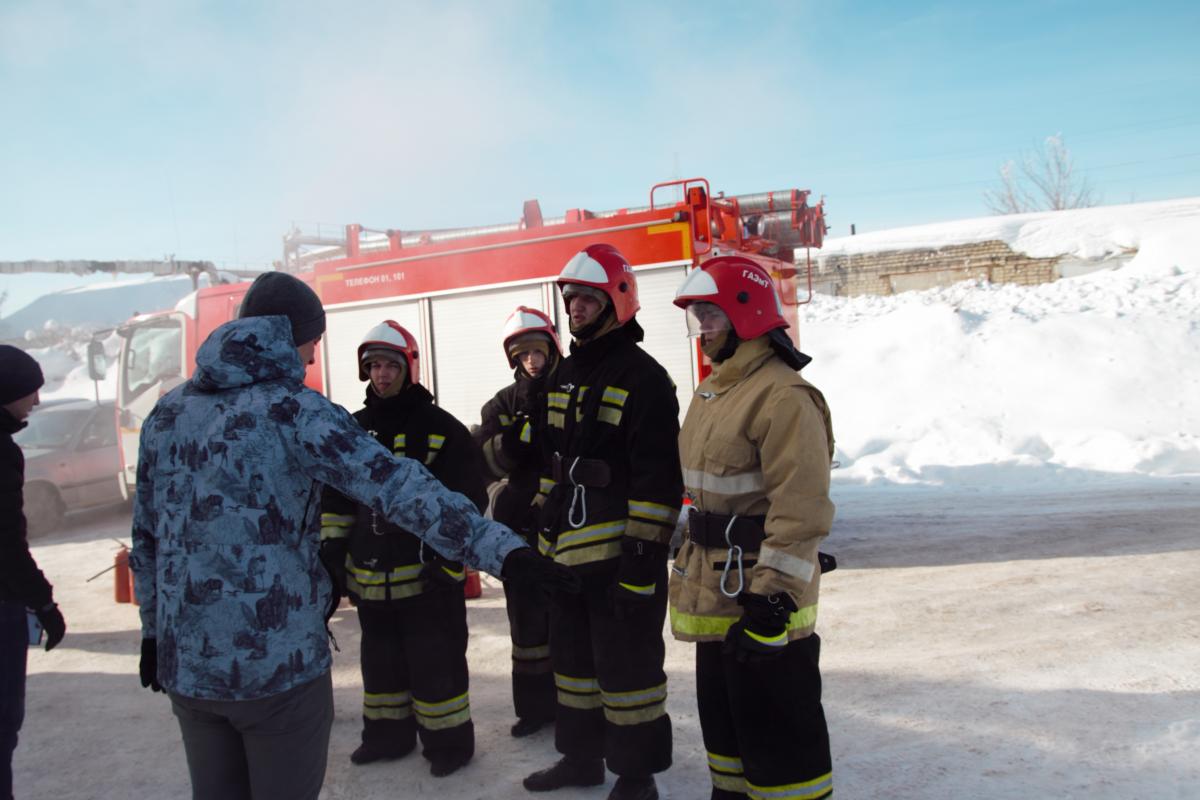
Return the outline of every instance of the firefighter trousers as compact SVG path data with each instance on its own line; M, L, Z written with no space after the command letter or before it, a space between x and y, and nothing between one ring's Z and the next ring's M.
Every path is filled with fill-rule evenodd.
M439 587L411 597L384 603L358 602L358 614L362 631L361 664L364 692L362 742L395 752L413 748L418 733L426 759L451 751L474 754L474 734L470 711L466 654L468 636L464 593L460 587Z
M668 769L672 759L672 726L666 708L665 645L663 639L667 582L665 564L658 578L655 594L635 613L616 617L610 595L615 583L615 568L597 574L583 575L583 589L578 595L555 594L551 612L551 651L558 704L555 731L556 749L566 756L591 759L604 758L609 769L619 776L646 776Z
M549 600L544 592L534 588L511 585L505 582L504 588L512 645L512 689L515 714L520 719L544 723L554 720L556 700L550 652L549 619Z
M722 653L722 642L699 642L696 652L696 677L699 715L713 787L712 800L779 798L790 800L815 800L832 794L831 756L826 722L820 698L819 637L815 634L789 643L781 654L737 661L735 655Z

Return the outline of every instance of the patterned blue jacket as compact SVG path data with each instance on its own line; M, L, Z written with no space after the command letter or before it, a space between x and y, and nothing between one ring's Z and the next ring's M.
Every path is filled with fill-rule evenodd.
M275 694L315 679L331 667L324 617L332 596L328 577L318 558L320 484L328 484L426 541L443 555L498 575L507 553L526 544L506 527L482 518L467 497L449 491L415 460L393 457L344 410L303 385L304 370L286 317L252 317L223 324L200 346L194 378L164 396L146 419L141 435L130 563L134 572L144 637L157 639L159 683L169 691L195 699L248 700Z

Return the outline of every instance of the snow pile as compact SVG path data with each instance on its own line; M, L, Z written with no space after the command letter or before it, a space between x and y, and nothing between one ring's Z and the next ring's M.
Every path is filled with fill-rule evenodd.
M1069 256L1086 260L1103 258L1145 248L1146 243L1166 232L1200 224L1200 197L1167 201L1109 206L1063 211L994 216L887 230L854 236L828 239L819 256L826 256L903 249L922 249L995 240L1004 241L1015 251L1035 258Z
M28 350L29 354L37 360L42 369L45 380L45 384L39 393L42 400L77 398L93 398L96 394L96 386L88 374L86 340L74 340L53 346ZM121 338L113 331L103 341L107 362L106 378L99 383L99 398L103 400L115 398L117 386L117 371L115 366L118 360Z
M804 374L825 391L832 408L841 466L834 479L845 483L991 484L1079 483L1116 474L1158 476L1200 473L1200 224L1200 200L1153 204L1134 226L1120 208L1059 213L1078 220L1088 213L1113 225L1064 225L1043 215L1026 215L1016 241L1051 252L1095 255L1121 241L1140 250L1127 267L1032 287L967 283L886 297L835 298L821 295L801 310L802 347L816 358ZM982 220L925 227L926 239L947 242L970 222L983 229Z

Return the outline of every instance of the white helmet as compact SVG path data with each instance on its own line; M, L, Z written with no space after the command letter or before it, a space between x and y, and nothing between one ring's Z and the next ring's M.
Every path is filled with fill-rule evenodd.
M419 352L415 337L403 327L393 320L386 320L368 331L358 348L359 379L364 381L370 379L364 367L365 363L377 355L386 355L393 358L397 356L401 357L407 369L407 374L412 383L419 383Z

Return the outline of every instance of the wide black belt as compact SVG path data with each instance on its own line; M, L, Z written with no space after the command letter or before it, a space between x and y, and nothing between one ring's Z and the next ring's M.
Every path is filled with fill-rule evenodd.
M727 549L736 546L747 552L760 550L765 537L765 515L749 516L734 516L700 511L692 509L688 517L688 535L691 540L701 546ZM837 568L837 559L832 555L819 551L818 561L821 574L830 572Z
M764 527L766 515L748 516L734 516L700 511L692 509L688 517L688 534L690 539L697 544L705 547L724 548L739 546L745 551L758 551L765 537ZM727 528L729 535L727 539Z
M551 459L551 473L556 484L565 482L572 485L599 488L607 487L611 481L611 471L609 466L605 461L598 459L574 458L563 458L556 452Z

